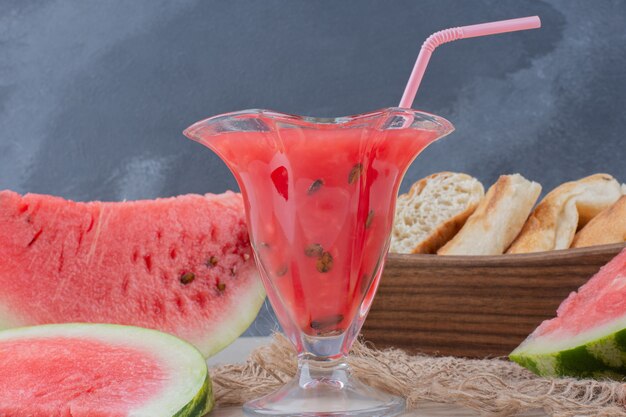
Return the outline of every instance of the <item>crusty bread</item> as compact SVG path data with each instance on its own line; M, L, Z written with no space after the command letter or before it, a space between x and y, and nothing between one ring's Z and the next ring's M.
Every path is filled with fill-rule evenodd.
M611 176L607 174L596 174L576 181L565 183L552 190L538 205L524 226L520 234L510 247L507 253L522 253L537 252L569 248L574 238L577 229L583 226L600 212L616 202L621 194L620 184Z
M398 197L391 241L391 251L399 253L434 253L453 236L457 233L468 217L475 209L484 194L484 189L481 183L473 177L461 173L441 172L422 179L415 183L407 194L403 194Z
M596 245L626 242L626 195L624 195L614 204L601 212L595 217L581 230L575 235L572 247L576 248Z
M486 195L460 231L456 236L437 252L442 255L493 255L502 254L521 230L541 191L541 187L538 183L529 181L518 174L501 176L495 184L491 186Z

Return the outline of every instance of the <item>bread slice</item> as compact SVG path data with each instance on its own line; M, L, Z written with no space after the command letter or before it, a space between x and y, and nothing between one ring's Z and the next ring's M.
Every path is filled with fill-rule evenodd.
M624 195L614 204L601 212L595 217L581 230L575 235L572 247L576 248L597 245L626 242L626 195Z
M416 182L407 194L403 194L398 197L391 241L391 251L399 253L434 253L452 237L456 234L470 214L474 211L484 193L484 188L478 180L466 174L449 172L442 172L431 175Z
M490 187L485 197L457 235L437 252L441 255L495 255L503 253L521 230L541 191L541 187L538 183L530 181L518 174L500 176L496 183Z
M583 226L599 213L616 202L621 195L621 188L619 183L611 176L607 174L596 174L576 181L565 183L552 190L538 205L524 226L523 230L509 249L507 253L522 253L537 252L569 248L574 238L577 229Z

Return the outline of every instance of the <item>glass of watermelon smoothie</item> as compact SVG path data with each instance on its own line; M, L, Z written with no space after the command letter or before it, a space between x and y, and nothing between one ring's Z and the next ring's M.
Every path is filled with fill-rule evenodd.
M244 408L249 415L276 416L388 416L398 414L404 407L404 400L360 383L352 374L346 362L346 356L365 319L377 289L388 249L397 193L405 171L416 156L429 144L453 131L451 123L438 116L403 108L387 108L366 114L335 118L314 118L289 115L267 110L248 110L217 116L198 122L184 131L185 135L212 149L228 166L236 178L243 195L250 237L261 279L284 332L294 345L298 354L298 372L295 378L275 393L247 403Z

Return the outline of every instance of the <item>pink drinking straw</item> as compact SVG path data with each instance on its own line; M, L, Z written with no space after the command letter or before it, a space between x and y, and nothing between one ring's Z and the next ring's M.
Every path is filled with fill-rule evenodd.
M434 33L423 43L399 105L402 109L411 107L431 56L435 48L442 44L456 40L523 30L541 28L541 22L538 16L492 22L447 29Z

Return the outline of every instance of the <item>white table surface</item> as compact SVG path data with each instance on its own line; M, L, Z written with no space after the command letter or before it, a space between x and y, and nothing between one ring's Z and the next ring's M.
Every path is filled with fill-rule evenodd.
M270 342L271 338L267 337L252 337L248 338L240 338L224 350L208 360L209 366L213 366L228 363L236 363L245 361L249 353L256 347ZM463 417L481 416L474 411L447 404L424 403L416 410L402 414L402 417L441 417L445 416L452 417ZM216 409L206 416L208 417L245 417L240 407ZM537 410L532 412L521 414L517 417L548 417L542 410Z

